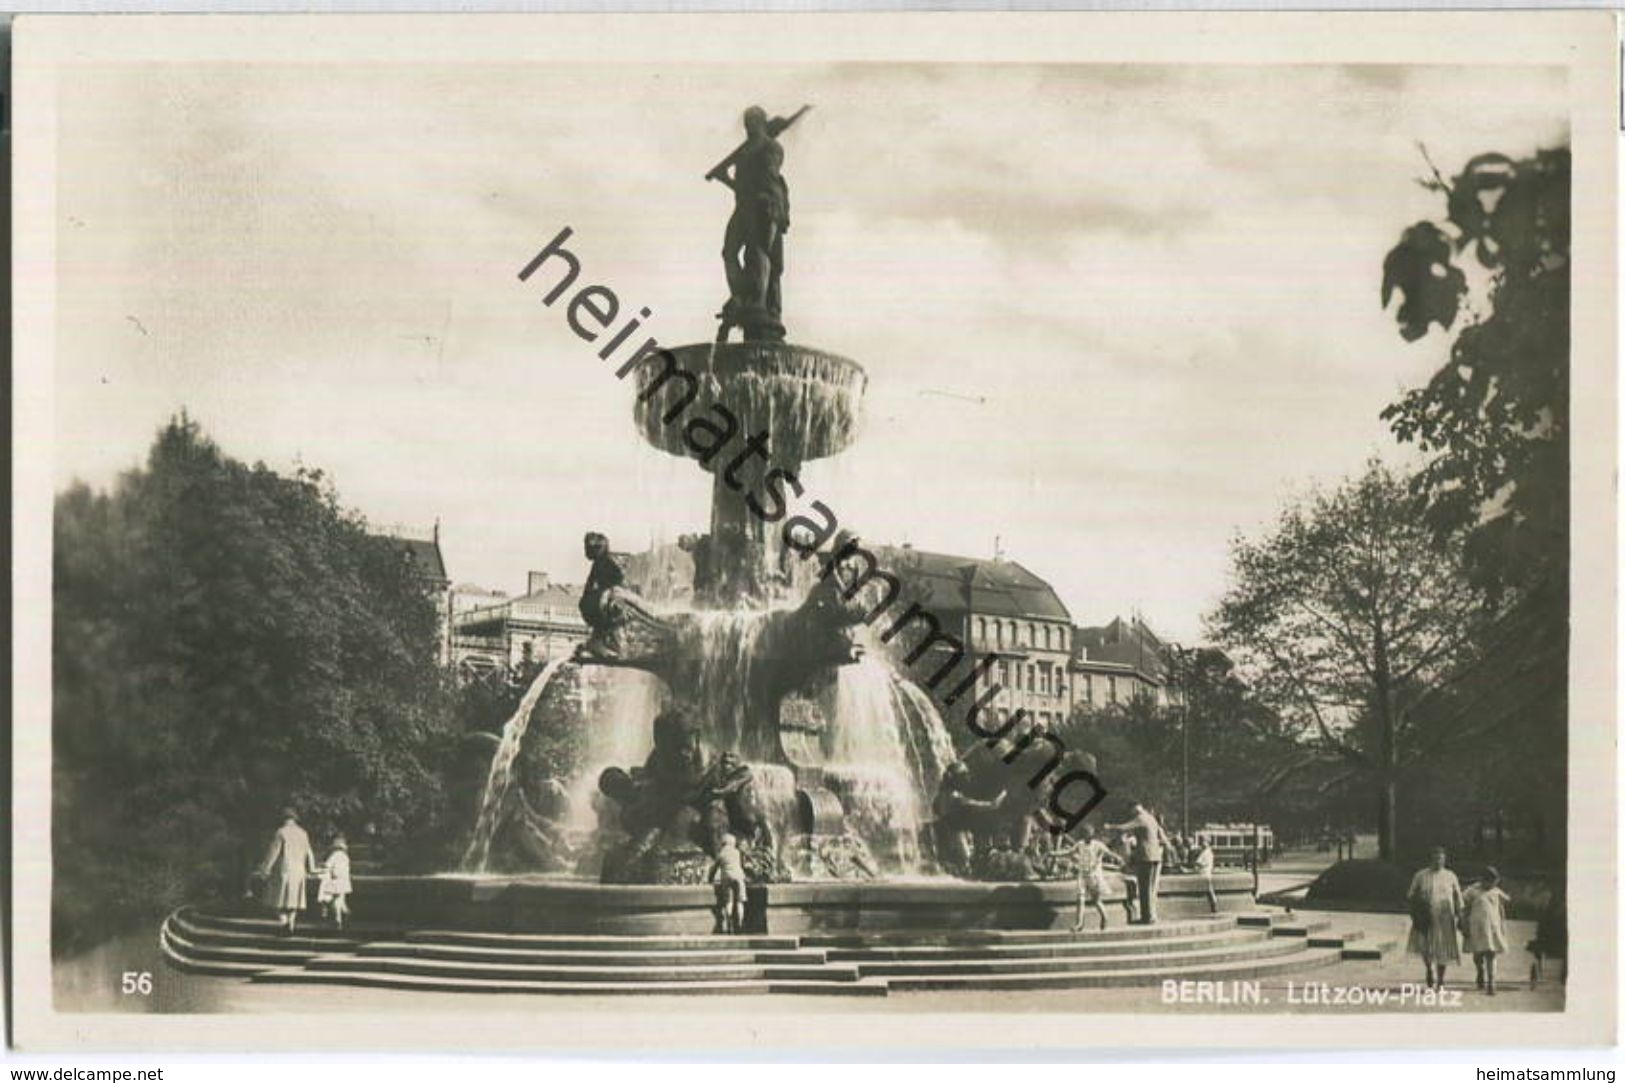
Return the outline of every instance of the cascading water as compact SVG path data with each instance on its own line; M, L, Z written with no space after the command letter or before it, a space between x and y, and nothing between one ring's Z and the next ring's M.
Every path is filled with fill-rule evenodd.
M776 842L781 848L792 833L796 817L796 780L794 772L786 766L776 764L750 763L750 767L757 796Z
M927 818L932 794L946 764L953 758L952 743L930 698L887 665L872 651L856 664L838 669L826 780L841 797L852 830L870 844L878 858L905 873L920 872L919 833Z
M572 818L568 826L573 832L586 833L597 827L598 776L607 767L641 764L647 756L652 744L650 721L664 705L665 693L659 681L648 673L621 667L589 667L585 672L590 675L583 688L582 715L586 729L580 769L570 786Z
M757 667L761 662L758 643L767 622L768 610L700 611L693 614L693 620L685 625L693 639L680 648L682 656L692 660L690 669L680 677L689 684L689 694L708 716L713 742L719 749L733 749L752 759L764 753L771 744L753 696Z
M916 783L916 791L928 802L947 767L957 756L952 740L942 716L928 694L911 680L893 671L891 677L893 702L900 722L912 778Z
M465 871L484 871L489 854L491 842L502 822L504 809L514 778L514 769L532 714L554 676L569 659L561 657L548 662L527 690L515 712L504 725L499 745L493 757L473 835L463 860Z

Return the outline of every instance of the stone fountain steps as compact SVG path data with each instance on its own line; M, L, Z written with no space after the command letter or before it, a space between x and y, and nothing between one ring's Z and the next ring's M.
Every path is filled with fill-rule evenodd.
M1165 979L1242 981L1332 964L1346 956L1379 954L1392 945L1361 942L1289 916L1245 914L1178 920L1151 927L1115 925L1105 930L890 930L731 937L708 935L550 935L396 929L364 926L340 931L314 927L294 937L277 934L273 921L183 910L167 919L158 938L169 963L178 969L265 982L383 987L413 990L558 994L742 994L793 993L866 996L913 989L1085 988L1151 984Z

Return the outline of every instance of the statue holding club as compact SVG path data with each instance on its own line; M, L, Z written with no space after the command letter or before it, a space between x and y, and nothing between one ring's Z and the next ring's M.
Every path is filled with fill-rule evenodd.
M726 341L732 328L739 327L745 341L783 341L785 332L781 319L780 280L783 268L783 236L790 224L788 186L782 174L784 153L777 137L811 108L806 105L790 116L769 118L760 106L751 106L742 116L747 139L706 174L706 179L722 182L734 192L734 209L726 227L722 252L730 295L719 317L718 342Z

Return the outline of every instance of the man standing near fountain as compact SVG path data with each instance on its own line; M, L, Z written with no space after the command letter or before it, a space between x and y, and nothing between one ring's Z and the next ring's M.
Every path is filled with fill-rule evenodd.
M1124 823L1107 825L1109 830L1129 832L1136 841L1132 865L1139 897L1140 914L1138 923L1148 925L1156 923L1156 895L1164 847L1168 838L1154 815L1142 803L1134 803L1134 816Z

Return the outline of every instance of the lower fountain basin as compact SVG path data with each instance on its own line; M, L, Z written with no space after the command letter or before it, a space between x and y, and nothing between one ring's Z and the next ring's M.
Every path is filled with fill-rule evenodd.
M418 928L516 933L605 935L704 935L713 932L713 891L706 886L610 885L573 877L456 875L356 878L352 907L358 921ZM1072 881L992 883L920 878L915 880L812 882L750 886L746 931L763 934L789 934L830 930L889 930L1055 929L1069 927L1075 917L1076 887ZM1203 876L1175 873L1161 877L1157 905L1158 919L1199 917L1209 913ZM1222 913L1255 910L1251 874L1219 871L1212 879ZM1115 925L1121 920L1121 888L1113 883L1114 893L1105 901Z

